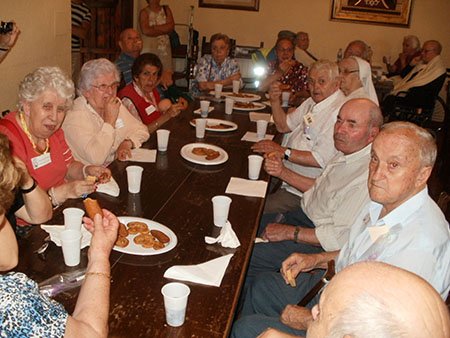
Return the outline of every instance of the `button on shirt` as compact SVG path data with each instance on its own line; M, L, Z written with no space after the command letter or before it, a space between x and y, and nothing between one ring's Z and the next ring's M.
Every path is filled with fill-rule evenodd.
M335 123L339 109L345 101L345 96L339 89L335 93L318 103L316 103L310 97L294 111L287 115L287 125L291 131L285 138L283 142L283 146L304 151L310 151L320 166L320 168L305 166L288 161L284 161L284 165L289 169L304 176L315 178L319 176L328 162L336 155L337 151L334 146L333 133ZM283 188L296 195L302 196L302 192L283 182ZM304 122L304 118L309 112L312 117L312 122L308 124Z
M420 276L429 282L440 294L442 298L446 300L450 287L450 235L449 226L442 212L428 194L427 187L382 218L378 219L383 206L374 202L369 202L359 215L350 230L349 241L345 244L338 257L336 265L337 272L351 264L362 261L381 261L407 270Z
M301 206L303 211L313 222L315 226L315 233L322 247L327 251L340 250L348 240L350 227L354 222L361 208L370 201L367 186L368 169L370 158L371 143L364 148L352 154L346 155L340 152L331 160L325 168L321 176L317 178L313 186L302 195Z

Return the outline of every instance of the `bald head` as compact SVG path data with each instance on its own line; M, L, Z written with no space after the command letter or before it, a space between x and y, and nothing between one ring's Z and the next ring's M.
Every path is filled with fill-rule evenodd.
M350 42L345 50L344 55L345 59L351 56L356 56L361 58L369 62L370 62L369 57L369 48L367 44L364 41L360 40L355 40L351 42Z
M364 338L376 337L393 338L405 337L412 338L427 337L442 338L450 336L450 320L447 307L433 287L420 277L405 270L380 262L363 262L351 265L336 275L324 291L318 304L313 310L314 320L307 333L308 338L324 337L331 338L343 337Z
M120 48L122 52L130 55L136 58L140 55L143 46L141 37L139 32L132 28L127 28L121 32L118 43Z

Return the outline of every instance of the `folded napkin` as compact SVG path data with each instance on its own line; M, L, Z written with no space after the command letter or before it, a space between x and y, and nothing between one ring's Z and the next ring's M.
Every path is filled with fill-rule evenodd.
M110 195L115 197L119 196L120 192L120 189L117 183L113 177L111 175L110 181L106 183L102 183L97 185L97 189L96 192L98 192Z
M41 227L43 230L50 234L50 238L52 242L54 242L57 246L61 246L61 244L60 233L66 228L62 225L48 225L42 224ZM90 232L82 225L81 230L82 235L81 244L81 248L84 248L90 245L91 240L92 236Z
M197 265L173 266L166 270L163 277L174 279L193 282L201 284L219 287L231 258L232 258L233 254L229 254Z
M272 114L263 113L251 112L249 114L250 121L255 122L259 120L265 120L269 122L270 123L274 123L273 119Z
M220 235L216 238L205 236L205 242L208 244L220 243L223 247L232 248L236 248L240 246L240 242L233 229L232 228L231 224L228 220L227 223L221 228Z
M257 137L257 133L255 132L246 132L246 134L240 139L243 141L253 142L257 142L261 140ZM266 134L264 139L267 140L272 140L274 137L274 135Z
M226 189L225 193L230 194L234 194L252 197L259 197L264 198L266 193L267 187L267 182L259 180L249 180L235 177L231 177L230 181Z
M262 237L256 237L254 242L255 244L262 243L267 243L270 242L266 239L260 238Z
M130 161L141 162L147 162L152 163L156 162L156 156L157 152L156 149L146 149L140 148L138 149L132 149L131 152L132 157L131 155Z
M262 101L262 103L270 107L271 107L271 103L268 99L267 101Z
M198 109L194 110L194 113L197 114L201 114L201 111L199 107ZM213 109L215 108L210 106L208 109L208 113L212 111L213 110L215 110Z

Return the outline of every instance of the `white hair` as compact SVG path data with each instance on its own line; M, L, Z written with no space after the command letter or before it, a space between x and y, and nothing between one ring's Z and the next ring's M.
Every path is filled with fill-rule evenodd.
M77 88L80 95L82 95L82 92L86 91L90 89L97 78L102 75L114 74L115 79L118 83L120 80L120 75L118 70L115 64L105 58L101 58L88 61L82 66L79 79Z
M313 69L318 71L324 69L328 71L329 76L331 80L336 80L339 76L339 69L337 63L332 61L326 60L319 60L315 62L310 66L309 75Z

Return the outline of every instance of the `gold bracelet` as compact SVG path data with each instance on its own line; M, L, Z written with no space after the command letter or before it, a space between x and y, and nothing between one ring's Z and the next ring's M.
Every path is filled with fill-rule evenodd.
M88 277L89 275L96 276L102 276L108 278L106 279L111 279L111 278L110 274L101 272L86 272L85 275L85 277Z

